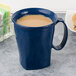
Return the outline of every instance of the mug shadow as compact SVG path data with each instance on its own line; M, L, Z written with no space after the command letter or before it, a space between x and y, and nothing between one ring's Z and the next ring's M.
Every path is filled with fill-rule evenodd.
M26 74L25 72L23 76L49 76L53 74L58 70L56 69L59 69L60 64L56 64L59 63L57 60L52 60L52 61L51 65L45 68L36 70L26 70L27 72Z

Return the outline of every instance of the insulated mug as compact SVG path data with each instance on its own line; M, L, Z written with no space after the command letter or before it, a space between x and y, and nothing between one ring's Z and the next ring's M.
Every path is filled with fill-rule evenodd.
M61 50L64 46L66 43L68 35L68 32L67 27L64 21L63 20L63 19L57 17L55 13L47 9L41 8L25 8L27 9L23 9L18 11L12 15L12 20L14 24L14 26L16 37L17 42L19 50L20 62L24 69L31 70L39 69L44 68L50 66L51 62L51 49L53 48L57 50ZM45 26L39 27L33 27L23 26L19 24L16 23L17 19L21 18L22 17L26 15L43 15L49 18L53 21L53 23ZM64 34L62 42L61 41L60 45L54 46L53 43L53 38L55 29L55 25L60 22L61 22L64 24Z

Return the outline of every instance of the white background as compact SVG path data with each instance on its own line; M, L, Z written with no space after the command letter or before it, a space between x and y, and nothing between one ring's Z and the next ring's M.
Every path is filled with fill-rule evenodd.
M0 3L4 3L10 5L12 9L12 13L13 12L20 9L30 7L40 7L47 8L53 11L63 11L76 9L76 1L74 0L0 0Z

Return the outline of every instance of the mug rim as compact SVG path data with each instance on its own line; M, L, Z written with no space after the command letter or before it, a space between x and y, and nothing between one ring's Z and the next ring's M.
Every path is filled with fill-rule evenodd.
M42 8L25 8L17 11L13 14L11 19L14 24L24 28L31 28L29 29L36 28L45 28L50 26L51 25L52 25L57 22L58 17L57 16L54 12L48 9ZM14 19L15 15L19 12L24 10L28 10L29 9L36 9L40 10L38 9L45 10L51 12L55 15L57 19L50 24L38 27L34 27L24 26L17 23ZM51 19L51 18L50 17L50 19Z

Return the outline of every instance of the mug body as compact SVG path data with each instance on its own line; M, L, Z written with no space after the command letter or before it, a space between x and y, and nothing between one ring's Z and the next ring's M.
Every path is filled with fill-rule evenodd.
M20 62L23 67L24 68L28 70L40 69L48 66L51 64L51 52L53 37L54 31L54 27L56 20L57 22L57 18L56 14L51 11L47 10L48 9L38 8L26 8L28 9L23 9L14 13L12 17L12 21L14 22L14 26L16 37L17 42L19 50L20 60ZM16 23L17 19L18 19L24 16L25 15L43 15L50 18L53 22L54 23L41 27L29 27L20 25Z

